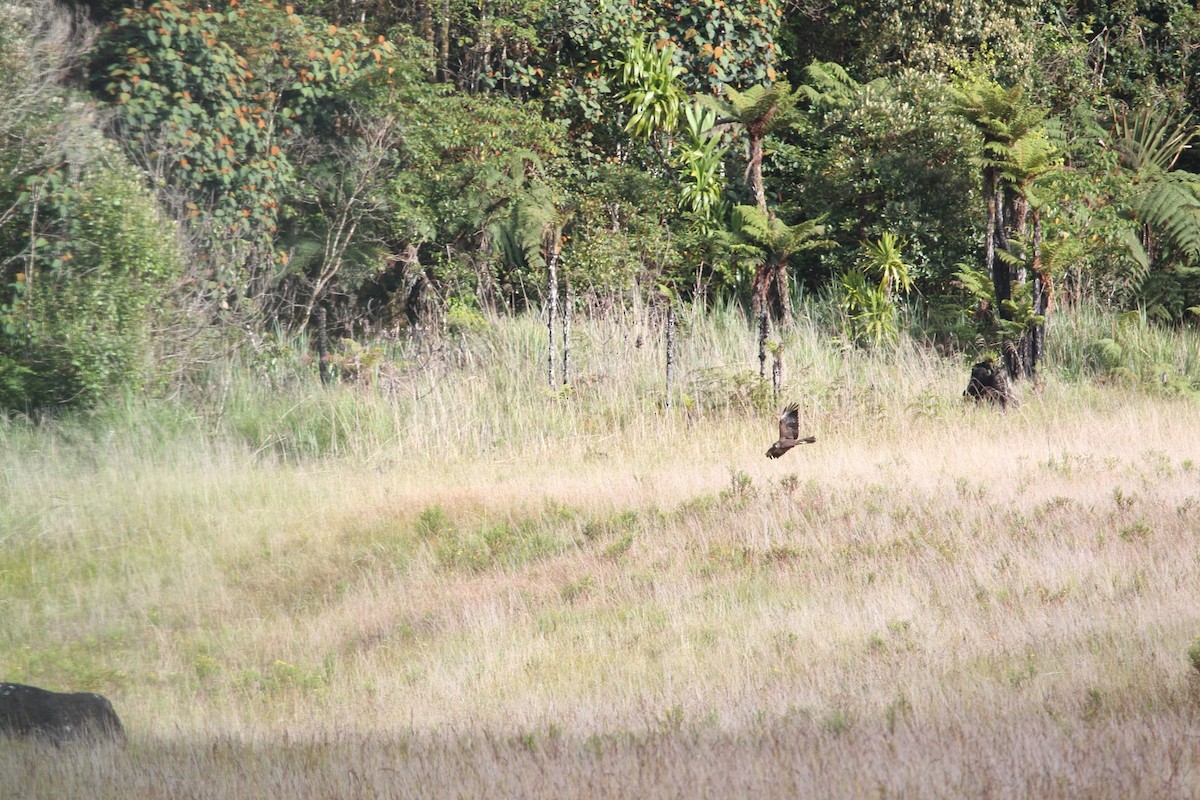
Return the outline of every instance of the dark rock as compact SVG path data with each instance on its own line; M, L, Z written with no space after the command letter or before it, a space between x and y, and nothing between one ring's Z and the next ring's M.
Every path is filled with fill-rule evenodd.
M58 693L31 686L9 683L0 683L0 736L43 738L57 745L74 739L105 738L124 739L124 729L111 703L103 696L93 693Z

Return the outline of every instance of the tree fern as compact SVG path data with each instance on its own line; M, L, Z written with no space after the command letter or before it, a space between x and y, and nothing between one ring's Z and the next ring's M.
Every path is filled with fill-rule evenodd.
M798 87L798 93L805 97L813 107L820 109L844 108L850 105L858 95L861 85L850 76L841 65L834 62L825 62L815 61L805 69L806 83Z
M1173 171L1164 173L1145 183L1131 201L1131 206L1136 217L1166 238L1172 246L1189 259L1200 257L1200 177L1184 171Z

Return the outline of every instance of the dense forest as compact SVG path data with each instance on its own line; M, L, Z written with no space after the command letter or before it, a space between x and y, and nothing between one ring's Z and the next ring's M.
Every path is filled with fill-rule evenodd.
M1200 166L1191 150L1200 100L1200 10L1185 0L855 2L851 0L605 0L594 4L548 0L364 0L160 2L7 0L0 4L0 340L0 408L23 411L93 403L111 390L167 391L198 365L279 332L306 331L325 318L333 338L436 337L482 324L492 315L538 310L549 322L636 305L664 315L687 303L743 302L765 347L790 324L801 295L827 305L849 346L884 347L908 334L964 359L997 358L1015 379L1036 375L1056 309L1079 303L1138 313L1157 325L1189 324L1200 309Z

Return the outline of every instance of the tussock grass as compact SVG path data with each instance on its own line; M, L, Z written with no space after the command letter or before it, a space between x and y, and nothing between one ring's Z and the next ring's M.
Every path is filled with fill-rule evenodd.
M159 797L568 796L799 795L1194 797L1200 790L1200 675L1188 658L1200 626L1194 588L1200 585L1200 420L1189 394L1076 384L1049 374L1009 413L961 405L965 361L942 360L909 343L883 356L835 347L804 322L788 344L788 386L818 444L768 462L775 402L743 374L753 367L753 336L726 311L683 327L679 396L673 409L662 409L656 331L650 323L577 323L579 379L569 394L545 389L534 319L497 323L435 359L397 351L399 381L322 389L298 373L274 374L261 385L235 370L209 388L210 401L165 407L130 401L89 418L33 428L12 420L0 428L0 677L62 689L98 689L112 698L130 733L130 745L47 753L25 743L0 748L0 774L24 796Z

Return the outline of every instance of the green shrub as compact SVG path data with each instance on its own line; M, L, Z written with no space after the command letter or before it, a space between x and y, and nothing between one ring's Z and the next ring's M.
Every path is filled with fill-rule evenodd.
M34 179L21 209L37 231L13 283L0 293L0 407L25 410L94 402L110 389L146 389L155 378L155 327L164 317L170 287L182 266L172 227L161 217L148 190L128 175L128 165L118 162L112 166L95 164L75 179L64 169L52 169Z

